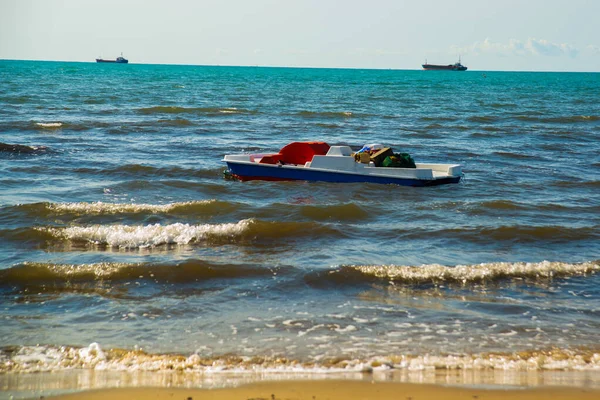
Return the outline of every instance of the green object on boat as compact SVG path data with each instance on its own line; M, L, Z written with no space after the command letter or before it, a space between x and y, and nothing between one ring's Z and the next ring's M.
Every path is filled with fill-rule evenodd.
M383 167L400 168L416 168L415 162L411 156L407 153L398 153L391 156L388 156L383 160L382 165Z

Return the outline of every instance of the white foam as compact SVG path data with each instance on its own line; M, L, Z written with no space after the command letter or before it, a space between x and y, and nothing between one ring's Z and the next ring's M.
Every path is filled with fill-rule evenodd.
M43 123L39 122L35 124L37 125L44 128L57 128L62 126L63 124L59 122Z
M596 262L587 262L576 264L557 262L544 261L537 263L508 263L504 262L494 263L485 263L470 265L459 265L452 267L437 264L423 265L418 267L412 266L384 265L363 265L351 267L363 273L386 279L413 282L442 282L447 281L464 283L497 279L502 278L517 278L524 277L551 278L555 276L574 275L581 275L600 272L600 265Z
M338 325L336 325L336 327L334 330L339 333L344 333L356 331L358 329L353 325L347 325L347 326L343 328Z
M232 114L239 113L238 109L236 108L224 108L219 110L220 113L228 114Z
M87 364L91 363L94 364L107 359L99 344L94 342L89 345L88 347L79 349L78 353L79 357L83 362Z
M305 331L302 331L298 332L298 336L303 336L309 333L321 328L325 326L324 324L319 324L310 328Z
M516 371L539 370L583 370L600 371L600 354L592 351L564 350L558 349L517 353L493 354L488 353L455 355L400 355L380 356L369 359L346 359L337 361L333 364L327 363L325 355L315 355L311 357L316 363L303 364L297 361L272 357L243 356L232 358L203 359L200 355L195 353L185 357L169 354L150 354L139 351L109 350L105 352L97 342L83 348L42 346L24 346L12 355L0 349L0 373L11 372L26 372L57 371L77 368L84 369L119 371L138 371L225 372L311 372L368 371L374 369L390 369L416 371L431 370L512 370Z
M166 213L178 208L182 207L198 205L207 205L217 202L213 198L211 200L180 202L158 205L153 204L117 203L91 202L51 203L46 206L52 211L60 213L71 212L85 214L106 214L129 213L147 212L158 213Z
M119 248L145 248L168 244L176 244L181 245L204 241L211 238L233 238L245 232L254 220L246 219L235 223L194 225L179 223L167 225L155 224L143 226L115 225L96 225L85 227L78 226L63 228L39 228L42 230L46 230L55 236L69 240L90 242L96 244Z

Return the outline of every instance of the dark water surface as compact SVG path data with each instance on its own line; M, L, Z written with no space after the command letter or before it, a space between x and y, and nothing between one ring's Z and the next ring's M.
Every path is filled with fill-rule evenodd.
M73 368L204 371L209 370L426 370L434 368L598 371L600 360L600 75L591 73L458 73L413 71L215 67L0 61L0 361L0 372L57 371ZM234 182L223 178L224 154L274 151L294 140L318 140L360 148L364 143L382 143L411 154L417 162L462 163L465 183L428 188L415 188L386 185L291 182ZM600 376L592 374L586 381L600 386Z

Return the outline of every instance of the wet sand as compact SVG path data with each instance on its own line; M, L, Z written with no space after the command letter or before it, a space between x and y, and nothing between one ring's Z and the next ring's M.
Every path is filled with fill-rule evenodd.
M95 390L68 394L52 397L52 399L75 400L83 399L90 400L102 399L125 400L149 399L164 400L325 400L359 399L432 400L538 400L550 398L557 400L563 399L596 400L600 399L600 390L580 388L549 387L535 388L492 388L464 387L404 383L333 380L331 381L295 381L256 383L233 388L213 389L153 388L128 388Z

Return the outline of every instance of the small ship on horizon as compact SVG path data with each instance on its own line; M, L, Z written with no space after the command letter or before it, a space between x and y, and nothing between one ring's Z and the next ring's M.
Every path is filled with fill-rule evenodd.
M461 64L461 61L459 56L459 61L454 64L444 65L440 65L428 64L427 61L422 66L424 70L439 70L460 71L465 71L469 68Z
M128 60L123 57L122 53L121 52L121 56L113 60L114 59L107 59L97 58L96 61L98 63L118 63L127 64L128 62Z

